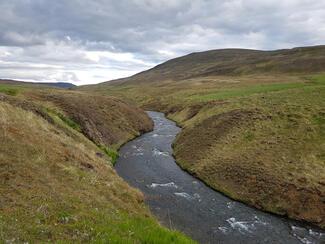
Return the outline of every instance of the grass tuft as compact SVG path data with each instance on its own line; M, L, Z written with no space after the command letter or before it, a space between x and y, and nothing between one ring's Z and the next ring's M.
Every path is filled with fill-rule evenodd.
M57 117L68 126L77 131L79 132L83 131L81 130L81 126L70 118L59 112L53 109L48 108L46 109L47 113L51 116L52 114L52 117L55 116Z
M115 150L110 148L103 145L98 145L99 148L110 158L111 158L111 161L113 165L115 165L117 160L119 156L119 153Z
M325 84L325 74L317 74L319 75L314 75L309 79L312 81L317 84Z
M78 131L81 132L81 128L79 124L78 124L74 121L71 119L60 113L57 113L57 116L66 124L70 127L73 128L73 129Z
M253 141L255 137L252 131L245 131L244 134L244 139L247 141Z

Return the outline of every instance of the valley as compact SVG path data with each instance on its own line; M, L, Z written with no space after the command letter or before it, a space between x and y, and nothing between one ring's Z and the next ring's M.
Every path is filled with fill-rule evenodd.
M325 217L324 197L325 193L325 132L325 71L322 65L324 46L267 52L250 50L217 50L193 54L169 61L154 68L131 77L98 84L65 89L43 85L1 80L0 86L1 130L1 162L0 239L9 242L62 242L163 243L195 243L181 232L203 243L220 240L230 243L238 237L245 241L259 240L267 242L289 240L293 243L308 241L322 243ZM148 150L150 156L169 157L169 162L148 159L145 164L136 143L151 135L157 135L149 145L154 145L159 138L157 126L144 110L161 112L183 129L162 143L156 151ZM201 228L191 232L191 221L183 211L188 204L196 204L193 213L197 222L202 222ZM148 196L149 186L161 191L158 196ZM168 195L175 185L187 191L172 192L172 198ZM138 157L129 159L127 155L135 151ZM275 231L280 234L269 236L270 228ZM229 208L228 203L237 205L236 209ZM266 224L260 226L254 216ZM191 186L195 180L201 187ZM299 65L302 61L306 66L302 69ZM159 126L166 125L163 118ZM272 213L283 217L271 215L260 211ZM130 185L118 176L117 171ZM173 201L164 204L165 198ZM165 165L165 172L158 168ZM152 182L145 180L148 175ZM129 148L134 142L136 147ZM161 223L153 217L152 212Z
M202 180L213 188L233 198L260 209L295 219L309 222L324 227L325 213L324 197L325 191L324 182L325 178L324 155L324 131L325 83L324 66L320 65L310 66L309 63L317 62L322 63L324 58L324 46L266 52L248 51L225 50L196 53L169 61L154 68L131 77L92 86L85 86L78 89L119 97L137 104L146 110L154 110L166 113L169 118L175 121L183 128L173 145L176 161L184 169ZM296 63L297 58L306 64L305 69L294 70L284 63ZM224 72L207 73L206 69L211 66ZM252 68L263 64L264 70ZM229 69L222 68L227 64L233 68ZM245 57L255 57L255 59L245 59ZM242 71L241 67L251 67Z

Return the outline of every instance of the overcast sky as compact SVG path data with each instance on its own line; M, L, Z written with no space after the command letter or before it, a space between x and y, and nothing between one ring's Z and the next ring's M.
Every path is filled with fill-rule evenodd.
M98 82L128 76L151 67L166 60L195 51L233 47L242 48L264 49L266 50L308 45L325 44L325 1L319 0L156 0L0 0L0 78L42 81L59 81L72 82L79 85Z

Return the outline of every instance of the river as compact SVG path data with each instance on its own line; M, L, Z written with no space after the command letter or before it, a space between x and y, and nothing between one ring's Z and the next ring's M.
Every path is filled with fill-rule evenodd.
M120 156L115 167L118 174L131 185L139 189L144 193L147 205L162 224L172 229L179 230L201 243L321 243L325 243L325 231L309 225L267 213L250 207L242 203L235 201L212 189L180 168L176 163L172 155L172 143L177 135L181 130L174 122L165 118L164 114L156 112L147 112L155 123L153 132L147 133L124 145L120 150Z

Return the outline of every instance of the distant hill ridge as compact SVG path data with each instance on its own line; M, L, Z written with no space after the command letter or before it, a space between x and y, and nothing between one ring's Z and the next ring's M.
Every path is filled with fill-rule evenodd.
M284 49L271 51L267 51L244 49L223 49L192 53L178 58L172 59L164 63L158 65L153 68L130 77L107 82L102 84L123 83L138 83L157 82L165 80L183 80L197 77L225 75L272 74L286 74L295 73L302 74L306 73L325 72L325 44L320 46L300 47L289 49Z
M0 79L0 84L6 84L27 85L38 85L49 86L61 88L67 89L71 88L76 87L74 84L66 82L57 82L53 83L49 82L32 82L20 81L8 79Z

